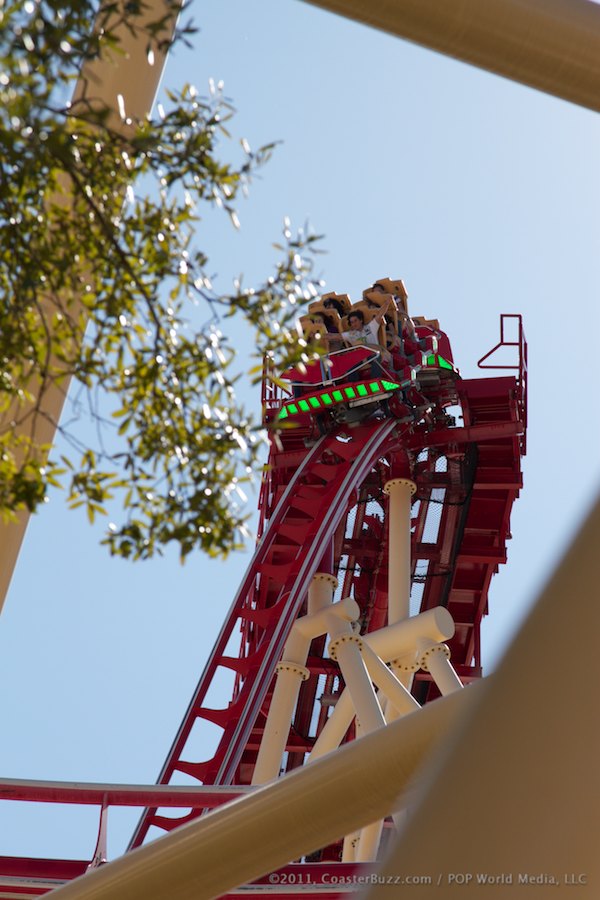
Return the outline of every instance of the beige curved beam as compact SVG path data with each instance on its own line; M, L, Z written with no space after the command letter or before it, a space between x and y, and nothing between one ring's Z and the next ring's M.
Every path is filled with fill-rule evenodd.
M368 0L304 0L311 4L398 36L431 49L593 110L600 111L600 7L589 0Z
M599 819L597 803L600 727L595 700L600 688L596 646L600 623L600 600L597 575L597 550L600 527L600 501L492 679L456 692L297 771L57 890L62 900L208 900L390 813L394 798L410 784L429 750L451 731L446 751L436 756L431 767L421 775L421 800L381 876L420 875L432 878L431 884L419 883L419 897L457 896L452 874L473 874L473 896L478 896L477 874L512 877L510 895L529 897L535 877L553 875L591 897L592 884L600 882L600 860L596 848ZM385 900L391 896L388 883L370 893L370 900ZM572 679L564 676L566 660L571 662ZM566 878L587 878L587 884L567 882ZM452 814L452 828L448 828L447 812Z
M73 100L84 97L99 107L112 111L111 125L115 130L124 127L119 114L119 95L123 98L126 114L132 118L142 118L150 112L165 64L166 54L155 51L153 66L149 62L147 50L148 38L139 28L135 34L122 25L113 30L119 40L119 52L107 53L85 66L75 88ZM29 519L29 511L21 511L15 523L0 523L0 612L3 606ZM59 385L53 383L45 390L34 430L38 444L52 444L70 382L66 379ZM166 14L165 0L147 0L139 19L140 29L147 22L155 22ZM169 26L160 37L166 40L171 37L175 26L175 10ZM30 434L31 420L25 417L18 433ZM10 409L3 420L9 423L12 413ZM67 196L59 202L68 202ZM35 394L35 387L29 387Z
M416 712L266 786L176 830L56 890L56 900L210 900L265 873L392 813L404 788L410 786L425 757L484 696L486 684L480 683L441 699Z
M420 884L414 893L424 900L487 895L482 877L499 877L487 885L505 886L501 896L532 898L532 887L541 887L539 896L568 896L574 898L598 896L600 881L600 856L598 852L600 775L598 769L600 746L598 635L600 631L600 591L598 579L598 549L600 537L600 501L503 660L486 693L486 706L468 722L434 777L381 874L409 873L435 876L431 884ZM370 892L368 900L390 900L389 887L383 886ZM451 828L442 811L451 811ZM452 875L466 876L460 882Z

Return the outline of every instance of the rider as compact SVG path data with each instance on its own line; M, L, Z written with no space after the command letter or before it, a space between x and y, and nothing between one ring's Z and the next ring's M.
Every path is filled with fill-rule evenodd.
M342 331L342 337L352 346L363 345L379 347L378 337L379 327L392 301L391 297L386 304L380 308L370 320L366 323L363 311L359 309L350 311L348 318L349 329L346 331Z
M380 354L382 350L378 341L378 332L387 310L392 301L391 297L367 323L361 309L351 310L348 316L349 329L342 332L342 337L352 346L364 345L378 350ZM380 377L385 374L378 359L374 359L371 363L370 371L373 377Z

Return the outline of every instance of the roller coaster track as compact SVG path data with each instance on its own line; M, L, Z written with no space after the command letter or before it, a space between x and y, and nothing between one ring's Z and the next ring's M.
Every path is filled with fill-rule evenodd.
M285 488L232 605L227 619L204 671L158 782L165 784L176 770L215 784L231 784L259 714L286 639L304 601L308 587L327 545L346 510L346 500L362 483L376 460L390 447L398 443L398 424L391 419L354 430L353 440L344 443L336 434L325 436L309 451ZM182 759L186 741L197 718L204 718L223 727L223 735L213 759L201 763L187 762ZM245 674L243 686L227 708L221 710L206 709L201 705L220 665ZM251 655L234 658L225 656L225 648L235 628L249 621L262 632ZM158 818L151 810L136 831L131 846L140 844L151 824L167 829L180 825L182 820Z
M249 789L269 714L276 669L293 626L304 613L310 584L317 572L331 573L339 583L333 601L352 595L360 611L360 634L370 636L388 624L388 576L395 549L389 542L390 500L383 489L388 481L408 476L416 487L410 511L411 575L410 617L445 606L455 623L454 635L447 641L454 669L463 683L481 676L480 623L486 612L491 578L505 560L512 506L522 486L521 457L525 450L526 410L526 347L519 316L519 373L500 377L451 381L434 403L437 413L426 413L410 421L370 418L317 437L307 417L274 440L261 488L259 542L166 759L155 790L139 787L58 785L54 786L6 782L0 785L0 798L79 803L101 803L104 812L111 805L141 805L159 795L160 805L147 805L131 840L129 850L161 832L167 832ZM281 764L283 772L302 766L326 725L345 680L322 635L312 641ZM88 861L0 858L0 897L40 895L86 871ZM340 845L324 848L316 859L289 866L290 876L303 866L338 866L337 873L352 872L358 863L339 862ZM409 686L420 705L439 697L440 687L428 670L420 669ZM211 697L225 695L221 686L226 675L234 683L227 706L213 709ZM267 413L281 402L275 391L262 396ZM244 892L259 895L269 884L260 879ZM203 728L216 729L221 736L211 744L203 738ZM203 784L200 795L180 784ZM197 760L199 745L211 756ZM166 816L169 808L189 811ZM354 737L353 725L343 739ZM454 420L445 414L453 406Z
M301 612L311 578L323 565L324 552L330 548L338 580L345 571L364 616L363 629L370 632L384 625L387 584L386 506L376 485L394 474L409 455L414 461L417 506L412 537L414 587L423 586L417 612L445 605L456 620L456 634L450 643L454 667L465 681L481 675L479 626L486 609L490 580L505 559L510 510L521 485L519 443L525 427L518 406L515 377L460 382L459 391L464 426L435 429L383 420L326 435L307 451L303 446L301 430L282 435L282 446L273 450L267 469L270 487L263 495L267 524L158 780L165 785L179 771L206 784L225 785L249 783L268 705L274 672L292 625ZM288 745L287 769L300 764L317 736L308 733L316 702L317 678L303 684ZM211 759L201 761L186 759L186 742L199 719L220 726L223 734ZM238 677L231 702L223 709L206 708L203 701L220 668L232 669ZM161 816L155 808L145 812L131 842L132 848L142 843L151 825L167 831L198 815L197 809L180 818ZM324 655L324 646L315 642L309 664L310 674L328 676L330 688L336 676L335 667ZM428 673L418 673L413 690L421 703L439 695ZM226 647L239 629L244 637L239 655L227 655ZM380 503L380 519L374 518L370 508ZM359 527L348 537L350 517ZM432 535L431 518L437 523Z

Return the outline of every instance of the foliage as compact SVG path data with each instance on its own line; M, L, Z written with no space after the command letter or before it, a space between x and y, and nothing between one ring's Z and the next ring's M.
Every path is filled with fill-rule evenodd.
M5 519L40 506L49 484L66 485L71 507L86 506L90 520L120 499L125 521L111 526L105 540L112 553L134 558L149 557L171 540L179 543L182 557L198 546L212 555L225 555L238 541L246 517L235 496L244 496L240 484L256 462L260 443L256 422L235 402L234 351L219 328L221 318L244 317L255 330L256 355L271 351L284 366L302 353L295 326L298 305L316 293L303 251L312 248L313 237L293 236L286 226L282 258L274 274L255 290L238 287L230 294L216 294L207 275L207 258L195 243L194 229L204 204L221 206L237 226L234 201L270 155L272 144L252 153L244 143L239 164L224 162L216 155L233 110L217 88L205 99L190 85L168 95L168 108L142 121L131 121L122 107L117 115L96 103L90 85L68 102L78 75L95 57L118 56L124 27L146 43L149 54L159 53L168 33L169 19L143 24L143 5L119 0L106 6L91 34L96 4L87 0L0 0L0 229L0 509ZM71 380L79 383L96 426L93 440L72 421L59 427L74 451L60 461L48 461L48 427L53 393L64 394ZM191 25L180 28L178 39L187 40Z

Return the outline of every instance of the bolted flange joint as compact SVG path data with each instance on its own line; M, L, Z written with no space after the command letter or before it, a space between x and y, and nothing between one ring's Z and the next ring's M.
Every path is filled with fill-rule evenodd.
M398 658L391 661L390 666L392 670L396 670L405 673L414 673L421 667L419 663L415 661L413 657L409 656L403 656L405 657Z
M301 676L302 681L306 681L310 677L310 673L309 669L296 663L284 660L281 660L276 666L276 671L278 675L281 672L289 672Z
M345 634L338 637L330 642L328 648L329 656L335 661L337 661L337 651L339 646L346 643L356 643L361 651L362 650L364 643L362 638L357 634L351 633L353 634Z
M312 582L330 583L333 591L337 589L338 585L338 581L336 577L329 573L316 572L313 576Z
M391 479L385 483L383 490L386 494L391 495L393 488L397 486L405 486L409 487L411 496L415 494L417 487L415 483L411 479L402 477Z
M417 659L418 666L425 671L429 671L428 662L428 658L437 653L441 653L448 659L450 659L451 654L447 644L441 643L429 647L422 652Z

